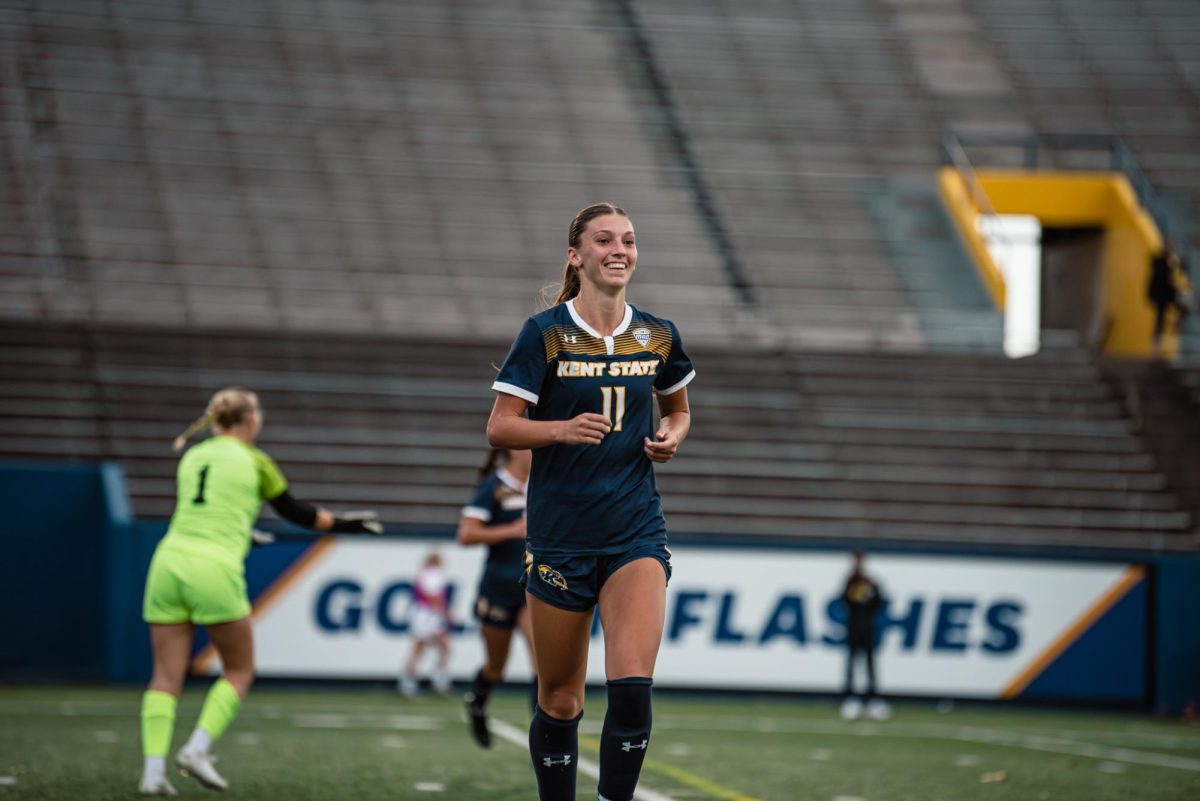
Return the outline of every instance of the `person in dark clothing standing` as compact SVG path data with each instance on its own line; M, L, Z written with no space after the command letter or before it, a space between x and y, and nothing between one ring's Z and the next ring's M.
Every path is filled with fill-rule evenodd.
M1172 308L1177 311L1172 321L1174 330L1182 328L1182 320L1191 310L1191 291L1187 284L1186 266L1172 243L1167 243L1159 254L1152 259L1146 297L1154 309L1154 323L1152 331L1152 355L1159 358L1163 353L1162 339L1168 324L1168 314Z
M853 553L853 568L847 579L841 598L846 610L847 650L844 696L841 712L843 718L849 720L857 719L864 711L871 719L884 720L890 716L890 707L877 695L874 652L875 648L875 621L883 603L883 597L879 587L864 571L865 553L856 549ZM865 660L867 676L867 690L860 697L854 693L854 666L860 655Z

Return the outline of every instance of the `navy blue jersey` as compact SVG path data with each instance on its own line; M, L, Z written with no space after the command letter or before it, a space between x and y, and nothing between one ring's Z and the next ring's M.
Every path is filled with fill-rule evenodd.
M528 495L527 548L538 557L554 554L608 554L623 551L640 535L664 529L661 506L650 459L644 453L644 438L655 436L653 394L669 395L684 388L696 374L673 323L648 315L627 304L623 321L608 338L601 336L578 316L571 300L528 318L512 347L492 389L524 399L533 405L528 414L534 420L566 420L586 412L604 414L614 425L600 445L553 445L534 449Z
M477 519L487 525L499 525L519 520L526 512L526 487L503 469L482 481L475 489L469 502L462 510L462 516ZM515 587L523 571L525 543L522 539L510 539L489 546L489 551L483 577L484 582L510 583Z

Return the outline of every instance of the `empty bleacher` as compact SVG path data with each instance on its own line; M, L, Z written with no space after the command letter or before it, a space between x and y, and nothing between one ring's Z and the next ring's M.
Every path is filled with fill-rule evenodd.
M601 198L626 204L641 232L642 265L636 301L687 324L696 339L723 337L740 321L738 306L687 194L657 154L656 129L640 118L640 99L620 77L621 63L590 2L538 2L506 10L481 2L450 5L334 1L304 6L278 0L255 4L159 2L84 3L47 0L8 14L3 53L21 86L5 94L6 147L27 138L33 145L30 168L47 184L41 209L58 221L64 267L58 280L40 284L4 283L10 316L179 324L509 338L534 307L534 295L561 272L567 222L576 209Z
M778 354L702 349L694 354L700 374L693 388L694 432L678 458L658 471L669 525L677 533L905 543L943 543L1143 550L1195 550L1196 528L1128 418L1121 395L1086 357L1070 349L1016 362L989 356ZM391 338L205 334L127 327L33 330L0 325L0 458L8 460L117 461L124 466L139 517L167 517L174 499L174 461L169 441L201 411L212 390L233 383L259 390L268 420L261 443L279 461L300 495L333 507L374 506L392 524L453 525L484 455L493 363L503 359L503 346L467 341L436 343Z
M1009 78L1033 129L1046 134L1091 133L1121 137L1162 194L1178 196L1180 208L1200 202L1200 63L1196 59L1194 43L1200 32L1200 6L1190 0L1000 0L963 0Z
M926 343L912 300L921 288L903 286L863 199L887 190L890 179L929 181L940 157L935 143L943 122L911 69L900 32L872 2L786 3L758 0L736 3L651 0L637 5L637 22L646 31L702 172L767 318L782 330L788 343L801 347L914 348Z
M1200 174L1196 74L1187 45L1200 17L1186 0L1127 3L1058 2L828 3L540 0L522 5L373 3L339 0L315 4L130 0L116 4L40 0L2 17L4 83L0 153L18 178L4 195L4 315L62 319L507 338L558 270L569 213L597 197L626 203L642 233L643 266L633 300L683 323L697 342L748 336L802 348L995 348L996 314L973 303L978 290L944 291L965 265L944 225L909 240L880 210L930 202L940 134L948 127L1122 135L1162 188L1185 208ZM747 308L735 283L744 278L757 305Z
M541 288L559 276L570 213L597 198L625 204L638 227L642 262L629 299L679 323L700 366L694 438L659 476L673 530L709 534L1189 551L1197 546L1193 514L1118 387L1083 352L1065 347L1016 363L985 355L999 346L999 320L954 241L932 187L942 132L950 127L1120 134L1178 210L1197 209L1197 67L1189 48L1200 16L1186 0L1003 2L529 0L524 4L440 3L136 0L40 0L0 14L0 257L0 458L121 462L141 516L164 517L172 506L174 457L167 446L217 387L239 382L260 389L269 417L264 441L304 496L335 506L377 505L390 523L452 524L481 457L492 370Z

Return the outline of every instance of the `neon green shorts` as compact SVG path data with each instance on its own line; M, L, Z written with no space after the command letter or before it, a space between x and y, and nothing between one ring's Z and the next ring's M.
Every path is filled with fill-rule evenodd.
M204 625L236 621L250 614L251 608L242 571L223 561L180 551L159 547L152 558L147 576L143 606L143 618L147 623L170 624L189 622Z

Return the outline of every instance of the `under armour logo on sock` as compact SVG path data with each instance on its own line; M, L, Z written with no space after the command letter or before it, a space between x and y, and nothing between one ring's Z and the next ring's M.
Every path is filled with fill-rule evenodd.
M648 747L648 739L643 739L640 744L634 744L627 741L622 743L622 751L627 752L636 749L646 750Z
M545 767L551 767L556 765L567 766L571 765L572 756L569 754L563 756L561 760L556 760L551 757L544 757L542 761Z

